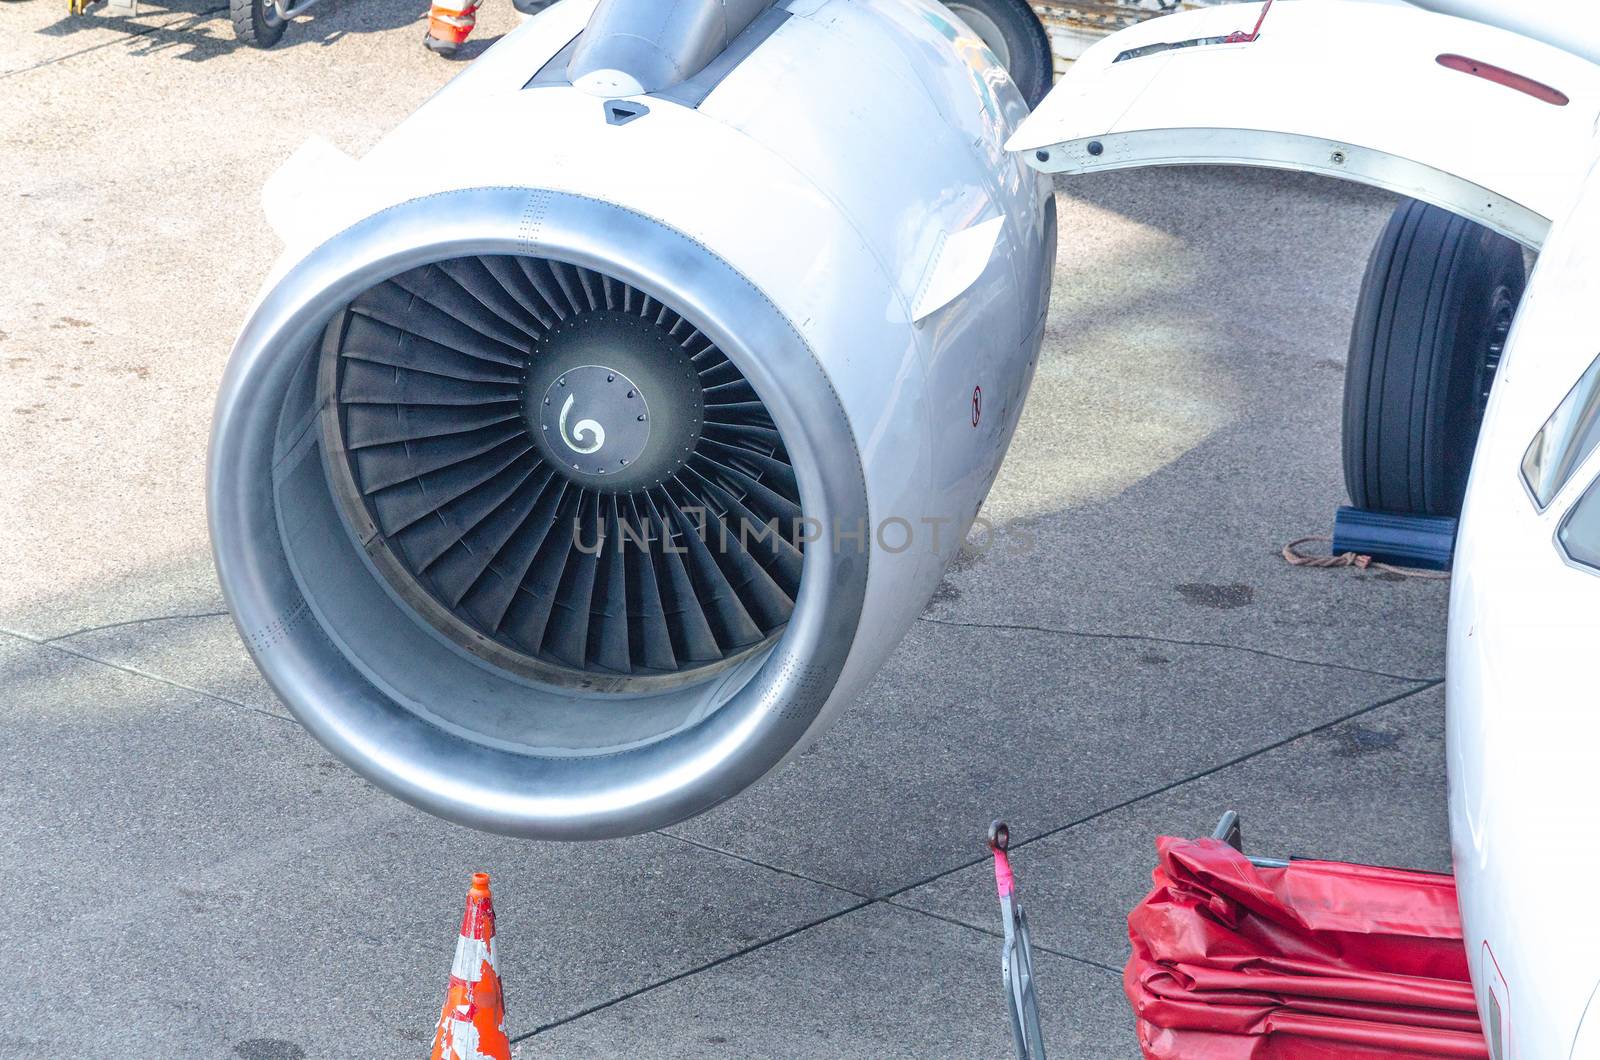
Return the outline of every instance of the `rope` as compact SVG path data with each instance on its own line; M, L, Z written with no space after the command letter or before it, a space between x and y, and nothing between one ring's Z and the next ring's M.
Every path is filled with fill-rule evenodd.
M1377 561L1371 556L1348 551L1337 555L1317 556L1304 555L1297 547L1312 542L1331 543L1331 537L1314 535L1296 539L1283 547L1282 556L1292 566L1318 568L1353 567L1364 570L1369 569L1398 575L1407 578L1430 580L1447 580L1450 576L1449 571L1435 571L1401 567Z

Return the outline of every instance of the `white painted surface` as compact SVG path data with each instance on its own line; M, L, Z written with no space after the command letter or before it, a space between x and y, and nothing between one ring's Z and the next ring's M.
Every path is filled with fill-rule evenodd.
M1500 27L1556 46L1594 62L1600 62L1600 7L1588 0L1411 0L1416 6Z
M1521 480L1521 462L1531 440L1600 351L1600 251L1592 237L1600 223L1600 179L1591 174L1576 208L1556 225L1532 276L1500 368L1474 461L1457 547L1449 626L1447 694L1452 843L1461 904L1481 1012L1487 1014L1490 986L1503 981L1502 1016L1514 1057L1567 1057L1600 972L1600 923L1586 897L1600 871L1600 816L1594 780L1600 760L1600 690L1593 671L1595 645L1600 644L1600 573L1568 564L1555 541L1556 528L1600 472L1600 451L1589 456L1541 514Z
M1004 224L1004 217L994 217L957 232L942 234L913 307L913 319L919 321L948 304L965 291L982 275L993 255Z
M1083 172L1161 164L1229 163L1309 170L1377 185L1453 209L1536 247L1550 221L1568 211L1587 166L1600 109L1600 68L1561 49L1483 24L1403 6L1332 0L1279 0L1254 41L1181 47L1116 61L1129 50L1251 31L1262 8L1258 3L1211 8L1151 20L1104 39L1080 58L1008 145L1046 172ZM1555 105L1518 90L1440 65L1443 54L1456 54L1512 71L1565 93L1567 104Z

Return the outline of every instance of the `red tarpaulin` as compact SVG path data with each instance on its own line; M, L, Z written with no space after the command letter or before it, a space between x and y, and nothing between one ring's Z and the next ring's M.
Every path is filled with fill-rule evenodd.
M1453 876L1308 860L1281 867L1257 867L1224 841L1162 838L1157 841L1159 864L1153 875L1154 889L1128 917L1133 951L1123 977L1145 1056L1154 1060L1324 1060L1378 1057L1487 1058L1468 974Z

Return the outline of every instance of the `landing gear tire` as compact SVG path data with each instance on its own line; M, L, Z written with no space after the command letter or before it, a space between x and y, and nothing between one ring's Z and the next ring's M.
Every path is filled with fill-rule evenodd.
M1428 516L1459 516L1475 445L1490 390L1526 280L1523 252L1515 242L1440 208L1409 199L1397 207L1371 255L1361 287L1347 360L1343 423L1344 472L1350 499L1357 508Z
M265 49L273 46L283 37L288 23L279 16L271 0L230 0L230 16L237 39L248 46Z
M944 5L964 21L1005 66L1031 108L1037 107L1053 84L1053 55L1050 39L1042 23L1026 0L949 0Z

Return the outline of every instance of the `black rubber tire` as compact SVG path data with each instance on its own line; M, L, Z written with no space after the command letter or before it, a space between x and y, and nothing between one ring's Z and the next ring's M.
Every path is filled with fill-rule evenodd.
M237 40L249 46L264 49L274 46L282 38L287 28L287 22L278 18L272 9L271 0L230 0L230 15Z
M959 4L975 9L988 17L1003 35L1009 57L1007 68L1030 108L1037 107L1053 85L1054 71L1053 51L1049 37L1041 21L1026 0L958 0Z
M1346 485L1353 505L1369 510L1451 517L1459 515L1487 397L1526 278L1523 250L1514 242L1446 210L1409 199L1398 206L1373 251L1363 280L1351 336L1344 397L1343 444Z

